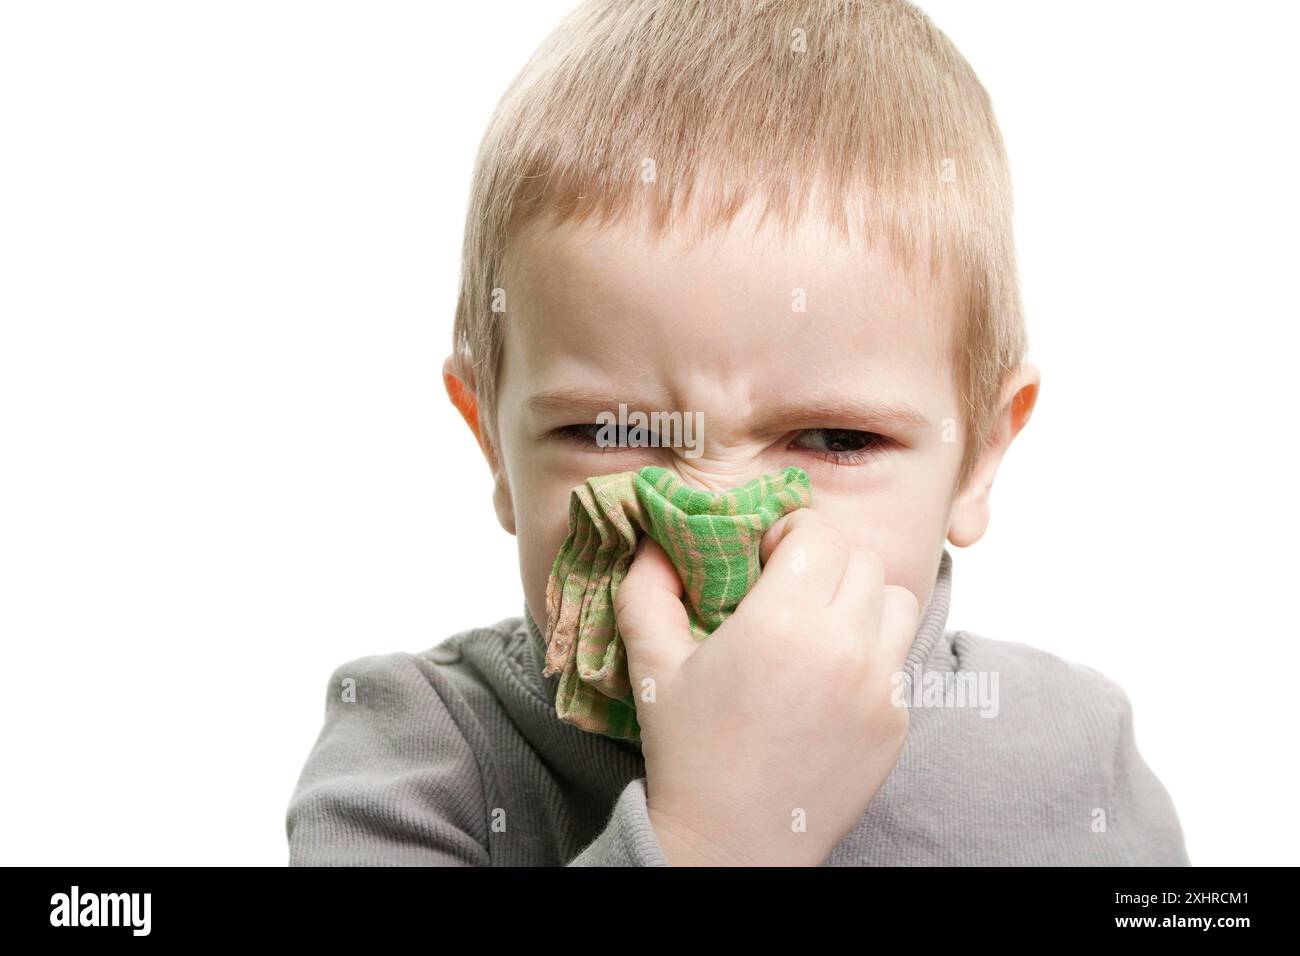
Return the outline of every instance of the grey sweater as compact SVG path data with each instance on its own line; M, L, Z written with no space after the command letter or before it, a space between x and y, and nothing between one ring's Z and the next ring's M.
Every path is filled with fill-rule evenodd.
M421 653L392 653L361 658L337 668L326 687L325 720L287 808L290 865L667 865L647 816L644 763L638 744L589 733L556 719L554 701L558 677L543 678L544 637L526 607L523 617L460 633ZM825 865L1189 865L1179 821L1169 795L1138 753L1131 704L1122 689L1099 672L1031 647L946 630L952 561L945 552L934 590L911 649L903 688L911 708L908 734L898 764L861 818L825 861Z

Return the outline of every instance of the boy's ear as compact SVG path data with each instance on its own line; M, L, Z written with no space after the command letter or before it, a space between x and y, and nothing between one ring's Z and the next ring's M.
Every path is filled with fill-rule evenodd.
M448 356L443 365L443 382L449 398L473 433L482 451L487 452L481 432L478 417L477 399L473 390L472 376L461 357L454 354Z
M998 409L988 439L966 483L957 493L950 511L948 539L955 547L967 547L978 541L986 531L990 518L989 498L993 481L1007 448L1029 419L1036 404L1041 376L1036 366L1024 361L1006 376L999 399Z
M502 527L510 534L516 534L512 499L507 476L489 442L485 438L479 418L477 398L474 390L472 373L461 356L452 353L445 361L443 367L443 382L449 398L471 430L491 469L494 484L493 495L494 507Z

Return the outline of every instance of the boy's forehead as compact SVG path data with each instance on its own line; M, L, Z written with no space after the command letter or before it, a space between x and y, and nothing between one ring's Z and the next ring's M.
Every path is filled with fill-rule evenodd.
M715 373L751 378L750 387L774 376L793 381L815 367L827 380L869 376L894 388L948 374L948 344L956 307L947 285L923 280L881 245L834 236L812 219L788 231L741 214L731 226L699 237L687 229L671 229L657 237L639 224L564 223L556 228L539 221L520 231L512 244L506 274L508 367L561 377L612 369L641 380L662 366L672 366L685 376Z

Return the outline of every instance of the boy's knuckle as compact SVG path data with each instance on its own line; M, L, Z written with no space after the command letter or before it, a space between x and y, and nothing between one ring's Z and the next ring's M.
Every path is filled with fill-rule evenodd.
M900 743L906 736L910 721L909 709L905 706L895 703L889 694L882 695L878 693L873 695L867 708L866 717L874 737L884 745Z
M640 593L635 583L629 586L629 581L625 580L615 593L612 602L615 620L621 629L625 631L636 627L643 616L643 606L639 599Z

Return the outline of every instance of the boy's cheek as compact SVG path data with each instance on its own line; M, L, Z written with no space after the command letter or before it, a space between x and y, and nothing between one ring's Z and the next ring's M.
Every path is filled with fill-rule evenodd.
M885 497L860 496L852 499L824 496L819 502L814 491L816 506L845 537L851 544L871 550L882 559L887 583L906 587L916 595L919 601L924 601L933 582L942 548L944 528L943 516L923 501Z
M546 588L552 565L562 546L567 535L570 491L577 482L567 484L559 483L542 488L521 488L516 491L515 506L518 550L520 556L522 581L529 607L538 623L544 628Z

